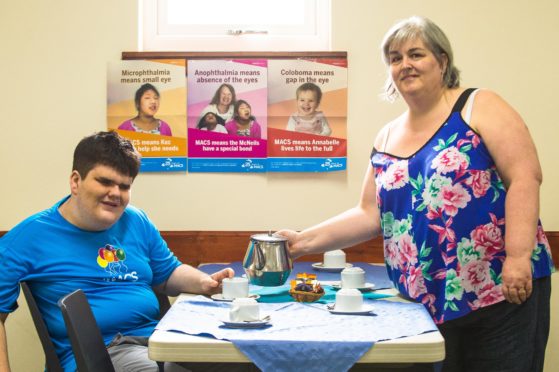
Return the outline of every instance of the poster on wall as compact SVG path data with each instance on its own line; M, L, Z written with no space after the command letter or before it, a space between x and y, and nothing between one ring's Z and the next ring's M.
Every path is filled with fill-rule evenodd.
M236 59L232 60L189 60L187 70L188 102L188 172L265 172L267 159L267 60L257 59Z
M267 167L269 172L325 172L346 170L347 161L347 58L322 58L311 59L268 60L268 162Z
M187 168L186 113L186 76L185 60L152 60L111 62L108 66L107 121L108 130L115 130L124 137L129 138L142 156L140 172L185 172Z

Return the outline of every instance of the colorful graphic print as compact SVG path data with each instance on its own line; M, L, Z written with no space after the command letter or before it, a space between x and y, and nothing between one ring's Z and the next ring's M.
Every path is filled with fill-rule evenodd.
M136 272L128 273L128 268L125 264L126 256L124 249L114 247L110 244L107 244L98 250L97 264L111 275L111 280L130 280L134 281L138 280Z

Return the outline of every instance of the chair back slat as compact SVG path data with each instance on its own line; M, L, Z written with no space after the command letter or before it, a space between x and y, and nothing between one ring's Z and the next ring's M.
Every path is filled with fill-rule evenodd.
M88 301L83 291L79 289L61 298L57 303L62 311L63 316L76 361L77 367L80 372L114 372L114 368L107 350L102 336Z

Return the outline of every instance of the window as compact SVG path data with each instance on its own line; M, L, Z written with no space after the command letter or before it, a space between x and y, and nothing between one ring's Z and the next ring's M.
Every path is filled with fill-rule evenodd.
M154 0L140 0L140 51L330 51L330 0Z

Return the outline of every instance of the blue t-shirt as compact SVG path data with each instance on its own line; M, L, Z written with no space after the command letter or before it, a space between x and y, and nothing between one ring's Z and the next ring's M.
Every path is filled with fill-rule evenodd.
M81 230L64 219L57 209L69 198L66 197L51 208L31 216L19 224L0 239L0 258L3 268L0 278L0 313L8 313L15 310L20 288L18 282L27 281L40 309L62 364L65 370L75 370L75 363L62 316L57 301L63 296L77 289L81 289L85 292L106 344L119 332L125 335L148 336L153 332L159 313L158 302L151 288L165 281L181 263L176 258L144 212L132 206L128 206L117 223L107 230L98 232Z

